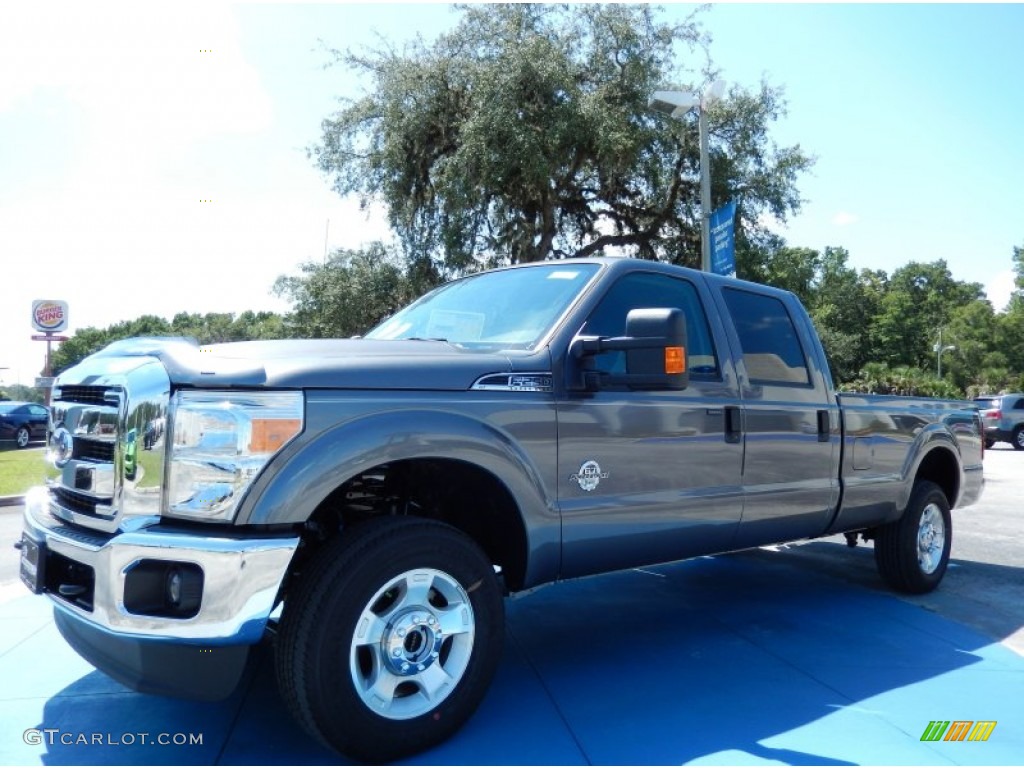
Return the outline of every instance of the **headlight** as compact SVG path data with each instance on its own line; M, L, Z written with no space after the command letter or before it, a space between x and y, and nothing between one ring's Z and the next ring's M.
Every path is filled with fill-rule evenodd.
M259 472L282 447L302 431L303 423L303 400L301 392L237 392L186 391L177 393L173 406L173 439L169 464L165 513L170 516L219 521L231 519L242 496Z

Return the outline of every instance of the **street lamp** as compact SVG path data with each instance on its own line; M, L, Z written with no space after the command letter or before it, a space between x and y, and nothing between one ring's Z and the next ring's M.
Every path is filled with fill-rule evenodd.
M942 353L948 351L952 351L956 349L955 345L942 345L942 331L940 328L939 333L939 342L933 345L933 350L937 356L937 377L941 379L942 375L941 361Z
M686 91L656 91L647 104L652 110L681 121L688 112L696 107L698 116L700 185L701 197L701 271L711 271L710 218L711 213L710 168L706 112L707 108L721 97L725 86L725 81L717 78L703 94Z

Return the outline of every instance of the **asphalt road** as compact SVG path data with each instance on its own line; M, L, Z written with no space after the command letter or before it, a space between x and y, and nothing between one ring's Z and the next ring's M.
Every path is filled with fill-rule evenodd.
M1024 493L1024 452L1015 451L1007 444L999 443L985 454L985 489L980 503L953 513L954 535L950 568L940 588L927 596L901 598L952 620L965 624L1024 655L1024 537ZM809 542L751 551L738 557L768 560L805 571L808 579L819 573L840 578L873 590L886 591L876 572L871 545L861 544L851 550L840 536ZM22 506L0 507L0 599L21 595L24 590L18 578L19 553L12 545L20 538Z

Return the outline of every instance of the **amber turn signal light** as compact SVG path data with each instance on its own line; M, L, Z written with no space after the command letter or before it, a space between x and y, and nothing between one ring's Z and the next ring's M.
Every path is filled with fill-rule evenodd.
M684 373L686 369L685 360L685 351L683 347L665 347L665 374L680 374Z

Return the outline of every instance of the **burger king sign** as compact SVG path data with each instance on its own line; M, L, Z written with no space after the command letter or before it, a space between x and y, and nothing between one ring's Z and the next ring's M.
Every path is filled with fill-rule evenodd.
M32 304L32 325L35 330L48 334L58 333L67 329L68 321L68 305L66 301L48 300L35 300Z

